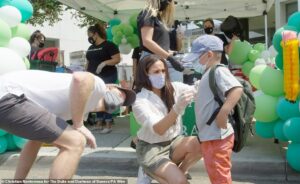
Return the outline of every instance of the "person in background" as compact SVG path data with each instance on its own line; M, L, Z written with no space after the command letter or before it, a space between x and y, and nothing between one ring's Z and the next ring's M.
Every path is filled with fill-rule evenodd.
M223 183L230 184L232 183L231 172L231 156L234 143L234 132L231 124L228 120L229 115L240 98L242 94L243 90L242 86L236 78L232 75L227 67L217 67L215 73L215 79L216 85L219 89L218 93L224 102L222 106L220 107L213 94L209 86L210 81L209 76L211 68L220 65L223 48L223 42L218 37L211 35L203 35L192 42L192 52L186 56L185 60L194 61L195 70L203 75L200 81L197 81L197 93L195 97L195 107L196 123L198 130L198 136L204 160L206 170L212 184L219 184ZM208 123L213 116L214 113L217 113L216 117L211 124ZM219 112L215 110L220 108Z
M42 34L40 30L35 30L37 31L34 31L30 37L29 42L31 46L31 48L29 56L29 60L33 60L36 58L32 58L36 55L37 51L43 48L45 44L46 38L44 35L45 34Z
M173 56L175 52L170 50L170 42L169 29L174 22L174 14L175 4L174 0L147 0L146 6L140 13L137 18L138 33L140 41L141 49L141 58L145 57L146 55L155 54L167 60L171 81L182 81L182 72L186 71L182 64Z
M213 35L214 29L214 23L212 18L208 18L204 20L203 23L204 30L205 34L212 35Z
M190 86L179 82L170 82L167 66L165 60L158 56L154 55L148 55L142 59L138 66L136 82L138 92L136 100L132 107L134 115L137 121L141 126L137 134L139 138L136 149L138 162L144 170L146 174L152 177L160 183L168 183L177 184L188 183L186 175L188 171L201 157L201 152L198 140L196 136L191 136L185 137L181 135L182 125L181 117L184 112L187 105L190 104L194 96L194 86ZM138 177L138 183L144 183L146 182L140 181Z
M83 121L86 120L87 114L94 111L104 111L111 112L122 105L131 105L135 99L135 94L133 91L113 86L106 86L102 79L88 72L76 72L72 74L66 73L58 73L36 70L26 70L6 73L0 76L0 128L15 135L28 139L28 141L21 152L14 178L17 179L25 179L31 168L43 143L50 143L59 149L59 151L50 170L49 179L71 179L76 171L82 153L86 144L93 149L97 147L95 137L84 125ZM67 123L66 120L72 120L72 126Z
M117 46L111 42L106 40L106 36L105 27L99 23L89 27L87 32L88 36L88 40L91 45L88 49L86 54L87 62L87 71L92 73L100 77L106 83L116 83L118 77L116 65L121 61L121 58L119 50ZM105 112L97 112L97 118L98 120L95 127L101 129L100 133L109 133L112 131L112 127L113 119L112 114Z

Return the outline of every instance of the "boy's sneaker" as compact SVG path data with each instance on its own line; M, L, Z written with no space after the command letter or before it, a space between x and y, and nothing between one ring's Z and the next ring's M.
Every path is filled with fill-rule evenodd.
M146 174L144 172L141 166L140 166L138 171L137 184L151 184L152 179Z
M111 132L112 130L112 128L105 128L99 132L101 133L99 134L107 134Z

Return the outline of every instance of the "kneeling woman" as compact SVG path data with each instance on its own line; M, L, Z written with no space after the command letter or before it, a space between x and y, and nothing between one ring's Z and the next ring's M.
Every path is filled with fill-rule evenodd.
M161 183L170 183L174 184L181 183L188 183L185 175L190 167L198 161L201 157L200 146L196 136L185 137L181 135L182 124L181 120L181 116L184 112L186 106L193 100L194 94L194 87L178 82L170 82L169 76L165 60L162 59L155 55L150 55L143 58L140 62L137 71L136 83L138 92L136 100L133 106L133 112L137 122L142 126L138 132L137 155L139 163L147 174L156 180Z

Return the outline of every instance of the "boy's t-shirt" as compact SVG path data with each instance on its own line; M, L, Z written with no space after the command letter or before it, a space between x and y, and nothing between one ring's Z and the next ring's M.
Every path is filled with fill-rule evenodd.
M222 129L218 128L215 121L210 125L206 124L209 119L213 113L220 105L214 100L214 96L209 86L209 76L210 68L205 73L202 78L199 82L197 93L195 97L195 107L196 123L199 131L198 136L202 142L212 140L224 139L233 133L233 129L230 123L227 121L227 129ZM224 102L225 98L225 94L231 89L235 87L242 87L238 80L234 77L226 67L218 67L215 72L215 77L219 95Z

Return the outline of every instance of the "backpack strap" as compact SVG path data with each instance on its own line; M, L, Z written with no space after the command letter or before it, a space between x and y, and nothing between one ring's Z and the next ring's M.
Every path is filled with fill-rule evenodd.
M215 78L215 72L218 67L224 67L224 66L219 64L214 66L213 66L210 71L209 74L209 85L210 89L212 92L214 96L214 100L219 104L219 106L213 113L209 119L206 124L209 125L211 125L214 120L219 112L222 106L223 106L223 102L219 96L217 90L217 86Z

